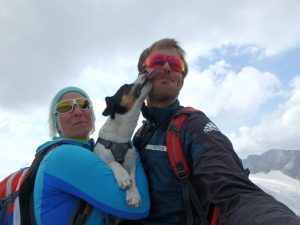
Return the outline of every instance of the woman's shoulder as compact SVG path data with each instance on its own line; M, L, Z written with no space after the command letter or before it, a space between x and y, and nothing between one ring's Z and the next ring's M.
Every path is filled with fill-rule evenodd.
M96 157L92 153L92 149L87 147L83 143L73 142L68 141L66 142L62 142L54 143L52 147L53 147L53 151L52 149L47 155L47 158L53 158L53 160L58 161L62 161L60 160L67 161L78 161L87 159L85 158Z
M52 171L57 171L58 165L67 170L69 168L73 170L75 169L74 165L78 165L84 163L88 163L93 162L98 159L95 154L92 153L92 146L87 142L80 142L71 140L61 139L55 139L45 143L38 148L37 153L43 154L42 151L46 154L43 159L41 165L46 169Z
M93 147L94 143L93 139L92 139L88 141L80 141L69 139L67 139L55 137L53 139L44 143L37 148L36 153L37 154L45 150L58 147L59 146L63 146L63 148L76 148L76 146L80 148L85 148L91 150Z

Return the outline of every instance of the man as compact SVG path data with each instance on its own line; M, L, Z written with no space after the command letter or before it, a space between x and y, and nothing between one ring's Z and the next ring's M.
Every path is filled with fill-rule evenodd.
M209 120L203 112L191 114L180 129L180 138L184 153L192 173L190 178L207 217L211 222L211 209L215 206L219 207L220 211L219 219L223 225L252 225L256 224L265 225L300 224L300 219L290 209L267 194L249 180L237 155L234 151L230 140L220 132L216 125ZM151 202L151 209L150 216L139 224L152 225L171 225L187 224L187 219L180 182L176 177L169 160L166 145L166 132L172 116L176 112L182 107L177 98L184 83L188 70L184 51L174 39L163 39L154 43L141 53L138 64L139 72L150 71L157 67L162 67L162 73L154 81L153 88L147 99L147 106L143 110L147 125L138 131L134 138L134 144L139 151L148 177ZM195 215L193 224L202 224Z

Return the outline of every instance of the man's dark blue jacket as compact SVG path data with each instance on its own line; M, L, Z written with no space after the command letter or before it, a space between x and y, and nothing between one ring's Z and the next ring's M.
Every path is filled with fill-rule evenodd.
M300 225L300 218L295 215L290 209L267 194L250 181L242 166L241 161L235 152L229 139L219 131L216 125L212 123L204 113L200 112L198 113L192 113L183 125L180 131L182 145L185 156L188 161L192 174L191 180L195 189L206 212L208 212L211 205L217 205L220 209L221 220L223 225ZM151 203L150 217L140 222L146 225L177 225L185 223L181 185L176 177L169 160L166 145L166 131L173 114L181 108L178 100L168 108L161 109L159 108L150 108L143 112L149 123L155 124L155 130L152 136L145 146L144 143L151 132L146 133L138 131L134 138L134 143L139 151L145 167L148 178Z

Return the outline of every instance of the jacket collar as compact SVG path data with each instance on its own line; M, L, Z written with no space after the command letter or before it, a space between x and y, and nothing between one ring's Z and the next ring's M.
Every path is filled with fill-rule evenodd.
M148 108L147 109L149 117L145 119L151 120L155 123L156 127L169 120L174 113L181 107L179 102L178 99L175 102L169 106L165 108L150 107Z

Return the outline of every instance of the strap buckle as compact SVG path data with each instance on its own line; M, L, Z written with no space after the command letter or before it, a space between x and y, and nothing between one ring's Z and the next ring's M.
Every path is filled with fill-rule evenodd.
M0 204L0 209L4 208L4 207L18 197L19 193L20 192L16 191L10 194L6 197L1 199Z
M170 124L168 128L169 131L174 134L177 132L179 131L177 130L175 125L174 124Z
M4 208L7 203L6 204L6 199L1 199L0 204L0 209Z
M177 174L179 179L182 180L188 178L187 174L182 163L177 163L176 165L178 173Z

